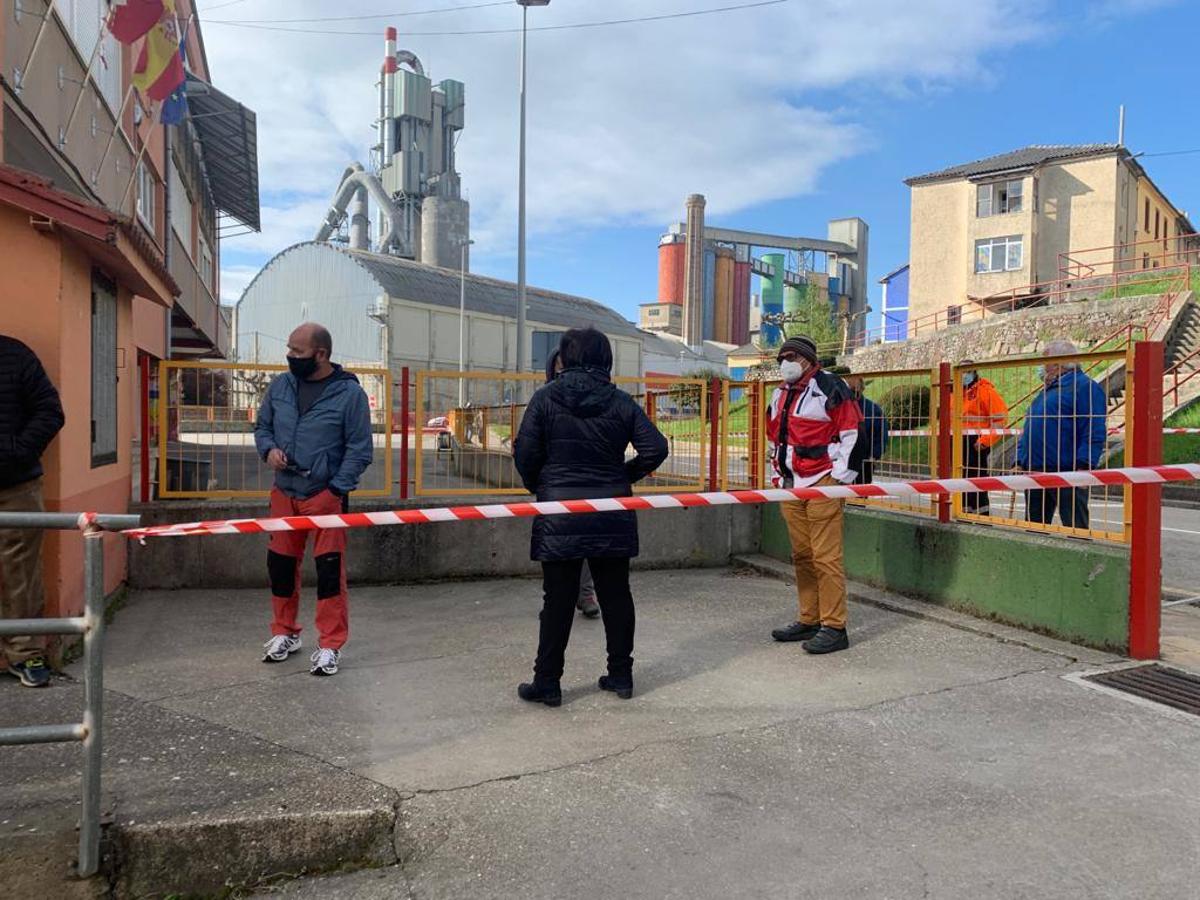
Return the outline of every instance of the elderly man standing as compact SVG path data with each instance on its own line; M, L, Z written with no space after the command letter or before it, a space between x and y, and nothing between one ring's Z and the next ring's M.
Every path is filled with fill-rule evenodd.
M39 512L44 509L42 492L43 472L40 458L65 423L59 395L35 353L18 339L0 335L0 510L8 512ZM42 572L42 531L33 529L0 529L0 618L34 618L43 615L44 591ZM43 637L24 636L0 639L0 663L26 687L43 687L49 684L51 672L45 661Z
M1090 470L1099 464L1106 443L1106 401L1103 389L1074 362L1048 362L1037 369L1044 387L1029 409L1017 451L1016 468L1020 470L1049 472ZM1084 487L1026 491L1027 521L1051 524L1056 508L1064 527L1086 529L1089 525L1088 489ZM1066 341L1054 341L1047 345L1043 355L1047 357L1067 356L1077 352L1074 345Z
M773 486L790 488L853 483L858 475L849 465L863 416L849 387L840 378L821 369L814 340L804 336L786 339L777 354L784 383L775 389L769 406L767 432L775 472ZM771 632L776 641L803 641L802 648L809 653L822 654L848 649L847 600L843 559L843 499L820 499L782 503L781 511L789 532L799 600L799 618L795 623Z
M255 432L257 452L276 473L269 506L271 517L335 514L347 511L347 499L373 458L373 440L368 399L356 377L330 361L333 341L326 327L308 322L296 328L288 338L288 371L273 379L259 411ZM329 676L337 674L341 650L348 637L348 611L345 562L346 531L317 529L314 550L317 578L316 625L319 643L311 658L312 675ZM302 647L297 619L301 569L309 531L272 532L267 556L274 614L270 639L264 646L263 662L280 663Z

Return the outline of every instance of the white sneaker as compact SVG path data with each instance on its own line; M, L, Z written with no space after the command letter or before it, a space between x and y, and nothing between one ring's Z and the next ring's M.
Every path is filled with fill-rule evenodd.
M340 654L338 650L323 648L318 648L311 656L312 665L310 669L310 674L318 676L331 676L337 674Z
M265 663L272 663L283 662L293 653L301 649L302 643L299 635L276 635L264 644L264 654L261 660Z

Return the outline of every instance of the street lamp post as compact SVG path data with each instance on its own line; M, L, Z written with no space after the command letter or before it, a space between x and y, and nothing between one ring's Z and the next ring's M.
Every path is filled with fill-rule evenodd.
M520 94L519 180L518 219L518 302L515 370L520 373L525 371L525 341L527 296L525 243L526 227L526 75L527 23L528 7L533 6L540 7L547 6L551 0L515 0L523 8L521 53Z
M462 408L464 404L464 380L461 376L465 369L465 272L467 248L475 243L473 239L461 242L460 271L459 350L459 370L460 374L458 407Z

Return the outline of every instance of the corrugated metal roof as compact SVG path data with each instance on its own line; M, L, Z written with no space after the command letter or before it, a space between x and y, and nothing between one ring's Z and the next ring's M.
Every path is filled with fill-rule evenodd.
M370 272L391 297L458 309L460 301L460 274L458 270L437 268L393 256L329 246L350 257ZM610 308L594 300L529 286L527 290L527 318L531 321L568 328L592 325L610 335L617 334L640 339L644 337L637 327ZM466 277L465 304L470 311L513 318L517 316L517 287L515 283L469 273Z
M1009 171L1026 169L1051 162L1127 151L1119 144L1102 143L1098 144L1064 145L1033 145L987 158L906 179L905 184L911 185L949 179L970 178Z

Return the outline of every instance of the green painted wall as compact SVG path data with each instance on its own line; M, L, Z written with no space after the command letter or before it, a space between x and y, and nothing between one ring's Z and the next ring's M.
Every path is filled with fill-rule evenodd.
M848 508L845 519L845 559L848 578L902 594L1102 649L1125 651L1128 644L1129 553L1125 547L966 525L946 525L899 514ZM791 558L787 534L776 503L764 506L762 552L785 561Z

